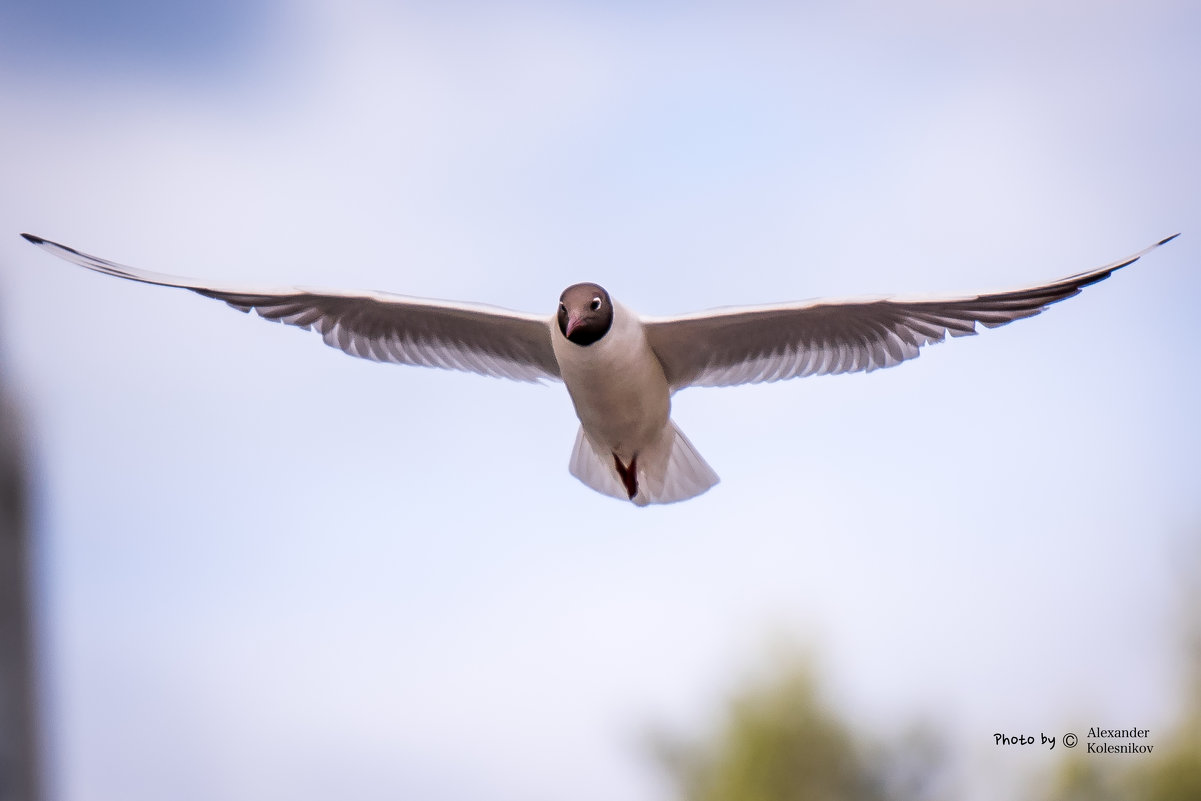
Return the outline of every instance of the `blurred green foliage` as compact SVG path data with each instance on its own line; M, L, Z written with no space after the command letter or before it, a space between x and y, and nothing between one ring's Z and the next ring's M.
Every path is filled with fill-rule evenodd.
M1131 759L1075 753L1064 761L1050 781L1048 789L1039 796L1044 801L1198 801L1201 797L1201 705L1194 704L1181 724L1164 738L1154 738L1155 752L1149 756Z
M1125 759L1074 752L1066 758L1050 781L1048 789L1039 797L1044 801L1181 801L1201 801L1201 604L1196 602L1201 594L1194 582L1191 587L1191 602L1185 604L1186 685L1180 694L1182 700L1177 724L1164 736L1153 736L1155 750L1150 756Z
M654 743L657 757L673 777L681 801L909 801L930 797L928 792L940 772L941 750L935 740L924 732L913 733L888 746L875 744L856 732L823 701L810 661L797 657L781 658L765 676L750 682L729 701L719 735L711 742L687 742L660 735Z
M655 755L673 779L679 801L915 801L954 797L947 787L952 768L946 747L929 730L919 729L885 739L858 731L825 702L809 659L792 656L776 660L764 674L745 682L728 703L715 734L707 740L691 741L659 734L653 741ZM1134 757L1087 754L1083 747L1067 751L1056 769L1033 785L1027 797L1041 801L1201 801L1201 625L1189 625L1188 686L1182 689L1179 721L1168 732L1153 737L1154 754Z

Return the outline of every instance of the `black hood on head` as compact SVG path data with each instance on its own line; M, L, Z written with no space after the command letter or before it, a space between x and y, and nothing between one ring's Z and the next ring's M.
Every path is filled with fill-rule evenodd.
M560 331L569 341L581 346L590 345L604 337L612 325L614 310L609 295L604 288L592 283L580 283L567 288L561 295L558 310L558 326Z

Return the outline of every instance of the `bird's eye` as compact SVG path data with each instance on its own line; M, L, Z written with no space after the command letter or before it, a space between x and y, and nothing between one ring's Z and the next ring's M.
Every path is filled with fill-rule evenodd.
M563 312L567 311L566 307L564 303L560 302L559 306L559 310Z
M601 308L602 302L599 297L594 297L590 305L591 310L596 311Z

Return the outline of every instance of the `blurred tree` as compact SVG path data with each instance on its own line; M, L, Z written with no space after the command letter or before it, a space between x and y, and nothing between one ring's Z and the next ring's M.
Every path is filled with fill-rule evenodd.
M1181 693L1180 719L1165 737L1152 737L1155 749L1150 756L1125 759L1079 753L1082 749L1070 753L1059 767L1042 798L1047 801L1201 801L1201 602L1201 591L1195 577L1201 574L1201 556L1193 559L1192 580L1185 582L1184 620L1186 657L1186 682Z
M1192 680L1193 686L1192 699L1185 709L1183 720L1165 737L1152 739L1156 750L1150 756L1131 759L1074 753L1061 764L1042 797L1046 801L1196 801L1201 800L1201 670L1195 670Z
M1195 579L1201 572L1201 557L1194 561L1194 580L1187 583L1192 600L1185 605L1187 634L1186 643L1188 665L1186 684L1182 695L1185 700L1177 727L1163 744L1163 754L1134 772L1133 779L1142 787L1143 797L1151 801L1196 801L1201 798L1201 588Z
M0 801L32 801L38 794L34 728L32 634L28 590L28 536L26 506L27 495L24 446L15 405L4 391L3 373L0 371Z
M866 743L822 701L809 660L785 656L764 678L750 683L730 701L717 739L710 743L687 742L663 734L654 739L655 755L673 778L682 801L904 801L929 797L942 761L941 749L931 736L918 732L886 747Z
M907 735L884 742L868 740L824 703L810 661L791 652L777 659L762 676L745 684L730 700L713 739L698 742L661 734L652 739L653 753L673 779L680 801L916 801L951 795L946 786L951 767L943 744L927 730L916 729ZM1129 758L1090 754L1082 747L1068 751L1053 775L1028 795L1043 801L1201 801L1201 596L1201 554L1186 586L1184 630L1187 658L1178 724L1163 736L1153 736L1154 754Z

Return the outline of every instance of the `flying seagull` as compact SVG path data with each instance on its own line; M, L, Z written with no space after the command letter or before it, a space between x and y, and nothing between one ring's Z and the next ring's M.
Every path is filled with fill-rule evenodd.
M717 483L718 477L670 418L671 394L691 386L725 386L809 376L876 370L916 357L924 345L976 333L977 322L990 329L1035 314L1101 280L1179 235L1170 236L1125 259L1056 281L1009 291L952 297L825 299L769 305L725 308L671 317L642 317L614 301L603 287L593 283L574 284L561 293L556 313L548 317L483 305L416 298L390 293L235 287L140 270L98 258L34 235L21 234L26 240L65 260L99 272L144 283L183 288L268 319L318 331L326 343L352 355L376 361L454 369L525 381L562 380L581 421L568 470L587 486L603 494L640 505L681 501L699 495Z

